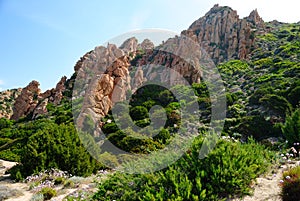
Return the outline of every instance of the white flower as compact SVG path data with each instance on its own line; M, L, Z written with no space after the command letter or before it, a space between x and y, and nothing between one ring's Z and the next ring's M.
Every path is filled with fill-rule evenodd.
M288 180L292 178L290 176L286 176L287 181Z
M285 181L281 180L280 179L280 183L283 183Z
M289 159L286 161L290 163L292 161Z
M284 157L284 154L281 154L281 157Z
M111 123L112 121L113 120L109 119L108 118L107 123Z
M284 156L282 159L285 160L288 158Z

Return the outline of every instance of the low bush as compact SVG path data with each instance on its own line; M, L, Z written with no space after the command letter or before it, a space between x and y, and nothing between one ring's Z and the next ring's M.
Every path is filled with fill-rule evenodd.
M283 201L292 201L299 200L300 194L300 166L297 166L283 173L283 177L281 181L281 194L280 194Z
M48 169L55 168L65 171L67 171L71 174L81 176L86 176L94 173L103 166L96 161L87 151L82 144L79 138L77 131L73 125L63 125L65 124L58 125L50 122L48 125L42 128L28 138L26 145L22 148L20 165L16 166L11 169L11 176L17 180L24 179L25 177Z
M222 200L236 194L244 195L250 193L250 182L260 174L266 171L271 163L273 156L273 152L267 150L262 146L250 139L248 143L244 144L237 142L222 140L218 143L217 147L204 159L199 159L199 150L203 142L200 138L195 140L191 149L179 160L174 164L167 168L158 172L146 174L138 175L127 174L118 172L112 175L106 180L100 183L98 192L94 195L93 199L98 200L191 200Z
M298 109L294 112L293 112L291 116L287 117L285 123L282 127L282 131L284 136L288 141L288 143L291 147L294 143L300 142L300 109Z
M49 187L47 187L43 188L40 192L40 194L42 194L44 198L44 200L50 200L51 198L56 196L57 194L56 190Z

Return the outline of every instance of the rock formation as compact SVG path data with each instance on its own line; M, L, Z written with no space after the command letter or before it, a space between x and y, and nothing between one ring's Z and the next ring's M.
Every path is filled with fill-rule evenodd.
M64 77L58 82L57 87L40 94L37 81L33 81L26 87L22 90L21 94L14 103L12 119L16 120L31 113L34 117L47 113L46 107L49 102L58 105L64 97L64 93L66 89L71 93L73 92L73 99L77 99L84 96L83 105L79 105L81 109L78 120L82 124L86 115L90 115L95 121L106 115L115 102L125 100L127 91L134 91L146 81L150 79L158 79L162 82L170 84L181 84L182 80L179 79L178 75L185 78L189 83L200 82L204 73L210 69L203 69L203 66L215 65L208 62L204 64L203 62L212 59L216 64L231 59L248 59L251 51L254 47L255 34L261 32L265 32L265 25L263 21L256 10L252 11L248 17L240 19L237 12L228 7L222 7L216 5L204 16L197 20L186 30L181 33L181 35L169 39L158 47L154 47L154 44L150 40L146 39L139 44L137 39L133 37L128 39L119 47L113 44L109 44L105 47L99 46L84 55L76 64L74 68L75 73L70 80ZM156 67L163 66L171 69L173 73L166 72L168 71ZM72 90L74 83L74 90Z
M39 117L39 116L47 113L47 109L46 107L48 103L48 98L45 99L35 108L33 112L32 119L35 119Z
M34 111L34 110L38 103L38 96L40 93L39 83L37 81L33 81L29 83L29 85L24 88L23 88L21 93L17 98L14 105L13 110L13 114L11 118L13 120L17 120L22 117L27 115Z
M13 113L13 111L12 107L16 99L20 94L22 90L23 89L19 88L17 89L7 90L0 92L0 118L6 118L10 119Z
M53 102L55 106L56 105L60 104L60 103L63 98L63 93L65 90L65 85L67 78L66 76L63 76L59 82L57 84L52 97L50 97L50 102Z
M39 82L35 81L30 82L26 87L21 90L20 95L16 97L15 101L13 105L13 113L11 117L10 118L14 120L17 120L21 118L21 117L25 117L29 115L32 115L32 119L34 119L39 116L47 113L47 109L46 107L48 103L52 103L55 105L59 105L63 97L63 93L65 89L65 85L67 78L67 77L63 76L56 86L56 88L54 88L43 93L41 93L41 91L39 87Z
M249 16L243 19L239 19L237 12L228 7L221 7L217 4L203 17L197 20L186 30L182 32L182 34L192 38L198 42L210 55L213 60L217 63L232 59L248 59L249 54L254 44L254 35L257 29L264 30L264 23L256 10L252 11Z

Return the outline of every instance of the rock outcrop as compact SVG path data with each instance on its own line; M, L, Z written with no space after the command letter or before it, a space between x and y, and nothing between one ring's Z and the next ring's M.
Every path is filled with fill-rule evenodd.
M33 112L32 119L35 119L42 115L46 114L48 112L46 107L47 107L48 102L48 98L45 99L35 108Z
M86 117L90 116L95 122L107 114L112 107L113 103L124 100L126 97L126 93L130 88L130 80L128 68L130 65L129 60L130 62L129 56L122 50L111 44L106 47L101 46L94 49L85 59L77 73L76 81L73 93L75 99L84 95L84 100L82 104L80 113L77 119L78 124L82 126ZM136 45L132 46L123 45L124 48L136 48ZM131 41L126 41L132 45Z
M150 50L154 49L155 46L154 46L153 42L148 39L145 39L142 43L138 44L137 49L138 50Z
M197 20L186 30L181 33L181 35L169 39L158 47L154 47L154 44L150 40L146 39L139 44L137 39L133 37L128 39L119 47L113 44L109 44L105 47L99 46L84 55L76 64L74 68L75 72L71 79L62 78L54 89L41 93L38 87L38 83L34 81L24 88L14 104L12 119L16 120L31 113L34 117L47 113L46 107L48 103L52 103L56 105L60 104L67 86L70 95L73 91L73 99L84 97L83 105L80 105L81 110L78 117L78 121L83 123L86 116L90 115L95 121L106 115L115 103L126 99L126 93L129 91L134 91L146 81L150 79L158 79L162 82L170 84L183 84L179 77L183 77L190 83L198 83L202 80L203 72L202 67L212 65L202 63L211 59L216 64L231 59L248 59L251 51L254 47L255 37L256 32L265 32L265 25L263 21L256 10L252 11L248 17L240 19L237 12L228 7L222 7L216 4L205 16ZM166 69L159 68L156 66L164 66ZM172 74L167 69L171 69Z
M34 110L38 104L38 97L40 93L39 83L37 81L33 81L29 83L29 85L22 89L21 93L17 98L14 105L13 110L13 114L11 118L13 120L17 120L22 117L27 115L34 111Z
M13 105L13 113L10 118L14 120L18 120L22 117L27 117L25 116L31 115L33 120L39 116L47 113L47 109L46 107L48 103L52 103L55 105L59 105L63 97L63 93L65 90L65 84L67 79L64 75L58 83L55 88L48 90L43 93L41 93L41 91L39 87L39 82L35 81L30 82L26 87L21 90L20 94L16 99Z
M13 108L12 108L14 104L17 97L21 94L22 88L18 88L18 89L7 90L0 92L0 118L5 118L10 119L13 113Z
M66 88L65 89L65 85L67 78L66 76L63 76L59 82L57 84L52 97L50 95L49 99L50 97L50 102L53 102L55 106L56 105L60 104L60 103L63 98L63 92L64 92Z
M182 34L187 36L198 42L210 55L216 64L230 59L248 59L249 54L254 45L255 33L257 29L261 30L264 29L264 23L256 10L252 11L250 15L244 19L240 19L236 11L228 7L222 7L217 4L203 17L194 22L188 29L182 32Z

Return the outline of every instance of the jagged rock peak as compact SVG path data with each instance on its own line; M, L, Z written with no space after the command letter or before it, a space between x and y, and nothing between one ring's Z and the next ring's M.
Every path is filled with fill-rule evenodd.
M142 43L138 44L137 50L138 49L146 50L150 50L154 49L155 45L154 44L151 40L147 39L144 39Z
M119 48L123 50L127 53L128 52L135 52L137 48L138 44L138 40L134 37L132 37L124 41L122 45Z
M25 117L32 116L32 120L41 115L48 113L46 107L48 103L52 103L56 105L60 105L62 98L63 100L63 94L65 90L65 84L67 80L67 77L63 76L59 82L57 83L56 88L53 88L44 92L45 93L41 93L41 89L39 87L40 85L38 81L31 81L26 87L22 89L20 95L15 99L12 110L13 112L10 118L14 120L18 120L23 117Z
M14 104L13 110L13 114L11 118L11 119L16 120L17 120L22 117L27 115L34 111L34 110L38 104L38 96L40 93L39 82L35 81L30 82L26 87L22 89L21 93L17 98Z
M257 28L261 28L264 27L264 22L262 18L260 16L256 8L255 11L254 9L246 19L254 24L255 25L259 27Z
M255 37L255 32L258 28L260 32L264 32L264 22L261 18L256 9L247 17L243 19L240 19L236 11L226 6L219 6L217 3L205 16L200 18L193 23L188 29L182 32L182 34L191 38L195 41L199 43L201 47L205 49L215 63L219 63L227 60L234 59L248 59L251 51L253 48Z

